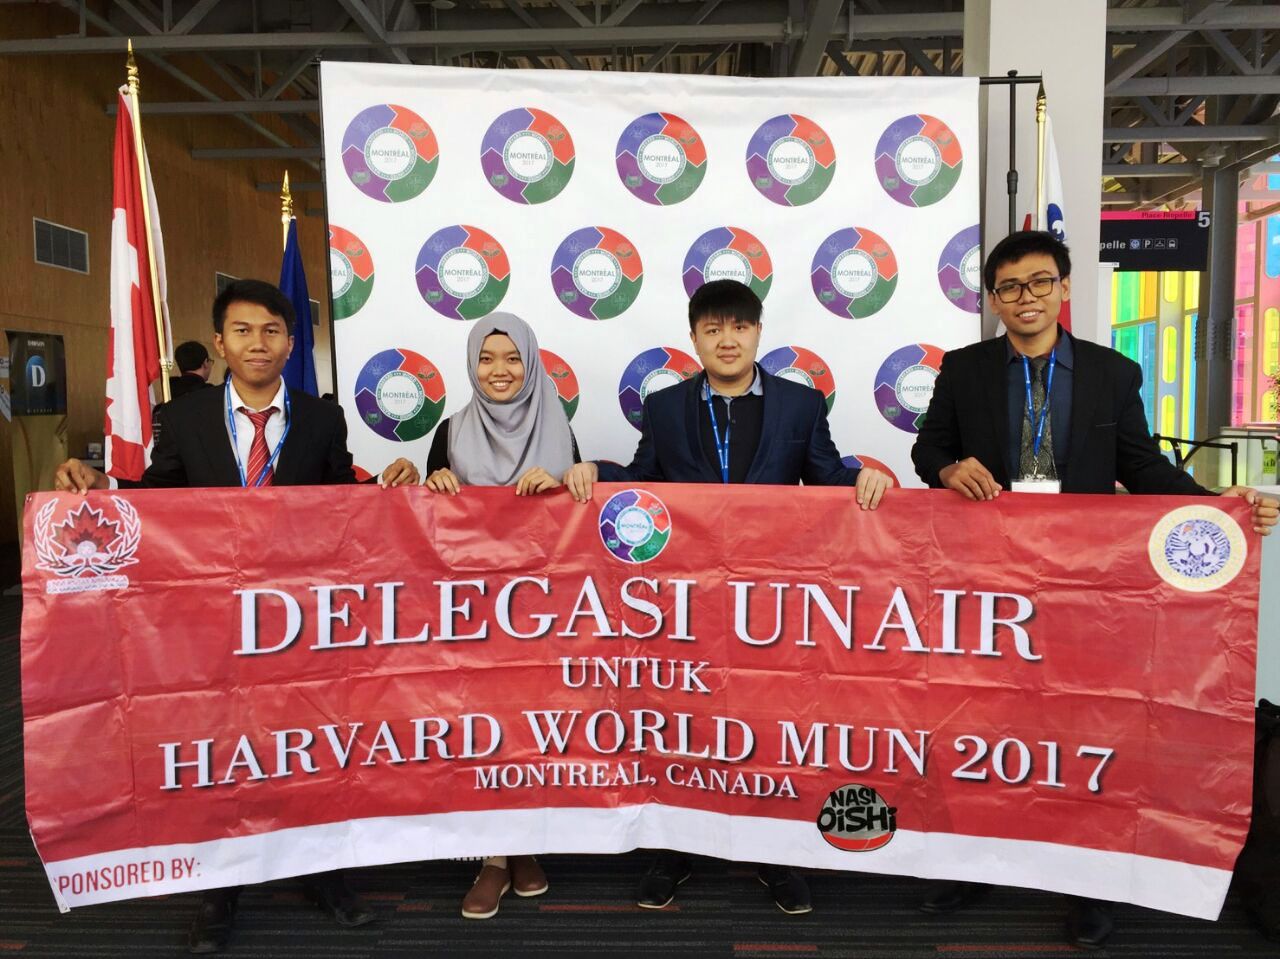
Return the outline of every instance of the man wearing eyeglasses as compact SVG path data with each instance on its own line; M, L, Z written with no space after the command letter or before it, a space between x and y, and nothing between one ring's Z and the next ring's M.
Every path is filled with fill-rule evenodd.
M932 488L948 488L973 501L992 501L1003 491L1114 494L1117 481L1133 494L1214 495L1164 458L1150 434L1140 397L1141 367L1112 349L1074 338L1057 324L1062 304L1070 298L1070 259L1067 247L1048 232L1025 231L1011 234L995 246L984 265L983 278L990 306L1008 333L946 354L912 456L918 476ZM1077 946L1097 948L1105 942L1114 927L1107 903L1076 898L1067 917L1066 939ZM973 883L937 882L919 908L930 913L948 912L976 900L988 887ZM1253 529L1266 536L1280 517L1280 503L1246 487L1232 487L1222 494L1243 497L1253 505Z

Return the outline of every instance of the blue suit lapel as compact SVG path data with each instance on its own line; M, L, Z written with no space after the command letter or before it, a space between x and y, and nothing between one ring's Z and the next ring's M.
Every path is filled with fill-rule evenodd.
M706 379L706 373L700 373L692 380L693 388L687 392L685 404L685 422L684 427L690 454L693 458L695 468L703 477L703 482L720 482L720 476L712 468L708 461L701 437L700 419L703 390Z
M771 389L770 376L756 366L760 378L763 395L761 432L756 452L746 478L747 483L761 483L760 475L772 461L772 447L780 431L782 416L781 402L776 390Z

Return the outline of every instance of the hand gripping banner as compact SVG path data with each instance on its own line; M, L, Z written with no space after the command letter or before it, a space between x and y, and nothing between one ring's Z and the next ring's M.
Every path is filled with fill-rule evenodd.
M564 493L517 499L512 490L471 488L452 498L417 489L329 488L32 495L26 508L22 653L28 819L55 896L62 907L261 881L340 867L491 854L605 853L656 846L736 860L1012 884L1130 902L1199 917L1217 917L1249 822L1259 549L1242 501L1152 497L1006 496L975 504L948 493L893 490L875 513L858 510L849 490L656 486L597 486L593 502L578 506Z

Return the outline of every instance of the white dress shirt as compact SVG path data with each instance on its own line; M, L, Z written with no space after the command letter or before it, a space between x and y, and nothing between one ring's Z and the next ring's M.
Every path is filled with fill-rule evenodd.
M230 391L230 402L236 430L234 452L238 453L241 469L247 469L255 429L252 422L240 409L247 406L240 398L233 384L229 384L223 388ZM283 437L286 424L284 412L285 386L282 378L279 387L273 399L260 409L275 408L277 412L267 420L264 431L269 457L274 454ZM232 442L231 424L227 422L228 441ZM252 483L256 477L248 477L247 482ZM273 465L273 470L278 464L278 458Z

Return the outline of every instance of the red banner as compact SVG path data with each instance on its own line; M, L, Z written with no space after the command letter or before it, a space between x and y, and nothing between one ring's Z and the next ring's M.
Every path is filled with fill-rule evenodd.
M894 490L875 513L857 510L849 490L657 485L640 489L601 485L585 507L560 494L517 499L510 489L468 489L456 497L360 487L33 495L26 509L22 651L28 821L57 899L63 907L382 863L459 856L671 848L736 860L997 882L1121 900L1206 918L1217 916L1249 821L1259 548L1242 500L1014 495L972 504L950 493Z

